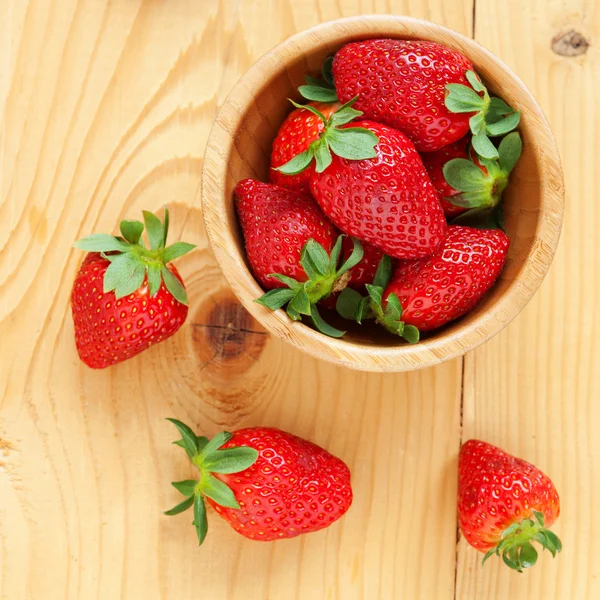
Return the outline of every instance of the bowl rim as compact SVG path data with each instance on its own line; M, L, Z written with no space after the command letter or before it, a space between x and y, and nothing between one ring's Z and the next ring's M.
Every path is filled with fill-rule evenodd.
M475 40L441 25L412 17L389 15L368 15L336 19L296 33L267 52L239 79L226 98L211 129L206 147L201 183L202 212L210 244L216 259L231 288L244 307L270 332L318 358L340 365L360 370L380 372L413 370L432 366L460 356L484 343L503 329L525 306L537 291L551 264L560 236L564 211L564 182L558 149L546 117L531 93L518 76L502 61ZM328 337L302 323L291 320L283 310L271 311L253 301L264 292L255 280L238 248L234 233L226 225L228 218L225 194L229 153L236 132L243 121L247 107L264 84L279 73L286 59L292 59L312 48L315 41L320 39L322 45L329 44L337 37L408 37L428 39L428 32L434 32L461 47L468 56L474 52L494 63L519 89L526 101L527 109L541 124L536 146L545 148L545 152L536 152L534 159L541 174L553 172L552 186L546 177L540 177L540 211L531 247L516 278L490 308L462 328L458 322L454 330L424 340L415 345L384 346L377 348L367 344Z

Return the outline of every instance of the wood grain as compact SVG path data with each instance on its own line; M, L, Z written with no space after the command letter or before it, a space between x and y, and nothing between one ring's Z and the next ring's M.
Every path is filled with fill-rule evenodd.
M598 150L598 105L600 57L594 43L600 33L600 10L594 1L568 2L510 1L501 8L494 0L477 0L476 39L503 58L527 83L546 111L561 150L567 190L566 215L560 246L549 275L531 304L500 336L465 358L463 438L479 437L499 445L535 463L552 476L562 498L562 514L555 529L564 542L564 554L555 560L546 552L533 571L525 576L505 572L499 564L490 564L474 578L480 558L461 540L459 547L457 598L546 598L586 600L600 597L600 530L593 515L600 505L600 413L598 409L600 350L595 304L600 298L600 246L596 231L600 224L600 212L592 199L596 194L594 178L589 176ZM586 53L574 56L559 55L552 51L552 39L573 30L593 42Z
M415 7L407 2L225 1L82 1L12 0L0 4L2 28L0 206L0 598L10 600L159 599L206 597L211 599L370 598L452 598L454 594L455 536L455 460L459 434L461 361L431 371L395 376L357 374L318 363L271 337L236 303L209 251L197 200L204 146L219 104L239 77L269 48L297 31L325 19L370 12L409 12L470 31L471 2L447 4L437 0ZM244 541L213 513L207 545L197 549L190 517L166 518L160 513L178 499L169 482L190 473L182 452L170 443L176 436L167 416L177 417L208 433L254 424L279 426L324 445L350 463L357 495L352 509L341 522L321 533L273 544ZM111 231L121 217L137 218L141 209L157 210L166 203L172 211L172 235L198 244L198 249L178 262L187 281L191 305L189 320L177 336L128 362L101 373L88 370L77 361L68 304L70 288L81 254L70 247L75 239L92 231Z
M293 33L328 19L378 12L427 18L468 34L472 32L472 1L292 0L252 1L140 0L6 0L0 3L0 458L0 599L5 600L113 600L209 598L213 600L366 599L470 600L543 597L549 600L594 600L600 595L598 529L592 513L600 504L600 448L598 438L598 319L592 307L600 292L594 170L597 137L598 11L591 0L509 2L502 10L491 0L477 0L476 38L508 62L532 89L550 118L562 150L569 194L562 244L551 273L532 303L506 332L466 359L464 378L460 359L426 371L394 375L360 374L315 361L266 334L234 300L208 248L197 198L205 143L217 109L239 77L267 50ZM346 518L321 533L272 544L252 543L239 537L213 513L206 547L196 548L189 515L170 519L160 514L178 498L168 482L191 474L181 451L169 443L176 438L166 416L176 416L209 433L256 423L278 426L316 441L346 460L352 469L356 500ZM179 262L192 299L189 320L177 336L124 364L100 373L87 369L77 360L68 305L70 286L81 255L70 248L73 239L93 231L110 231L121 217L137 218L141 209L157 210L166 202L172 211L173 235L198 244L198 249ZM456 564L455 482L464 383L463 437L481 436L538 463L553 477L563 498L563 514L557 524L566 549L555 561L544 555L535 571L519 577L491 563L479 569L480 555L460 542ZM550 53L551 37L573 27L593 41L586 54L569 58Z

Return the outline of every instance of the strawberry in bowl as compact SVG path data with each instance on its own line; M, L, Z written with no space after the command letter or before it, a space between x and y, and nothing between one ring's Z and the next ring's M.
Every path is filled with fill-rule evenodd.
M311 34L298 34L292 47L308 59L307 83L298 82L299 65L289 58L292 46L285 43L251 71L232 95L237 100L225 109L245 108L225 126L217 125L206 152L221 168L217 179L206 173L203 191L204 214L215 254L234 290L248 310L272 332L316 356L352 367L374 370L398 370L420 367L461 354L495 333L522 308L527 299L512 285L518 272L537 286L548 265L539 270L534 261L548 261L531 242L541 232L554 248L558 233L519 219L519 215L539 215L549 205L540 201L545 194L562 207L561 188L537 184L549 172L540 167L547 157L540 136L552 136L547 130L531 132L540 110L514 75L473 42L434 25L404 18L368 17L340 21L340 29L323 24L315 35L328 43L311 49ZM245 177L302 192L303 200L324 216L320 221L359 246L381 252L381 273L371 271L372 280L356 285L337 271L344 266L340 252L314 238L303 239L293 262L266 275L280 284L276 291L257 275L248 251L248 231L239 212L232 211L233 186ZM313 274L328 281L326 293L316 296ZM220 145L232 143L235 150L219 161L216 139ZM452 233L460 227L470 231L463 245ZM300 276L285 281L280 276L299 267ZM272 107L268 119L261 117L261 103ZM515 300L496 313L504 296ZM274 259L266 244L257 247ZM240 156L242 138L248 151ZM279 75L287 68L289 82ZM310 307L319 307L316 320ZM287 98L294 99L286 111Z

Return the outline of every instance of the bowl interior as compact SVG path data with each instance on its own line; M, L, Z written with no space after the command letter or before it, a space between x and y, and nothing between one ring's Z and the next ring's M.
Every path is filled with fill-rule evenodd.
M219 215L205 215L215 252L233 288L249 310L265 324L265 309L249 302L249 297L257 297L261 292L251 275L245 259L242 235L233 206L232 193L236 183L247 176L267 181L271 145L279 127L292 107L285 98L301 101L296 88L304 82L305 73L318 74L324 59L349 41L378 37L431 39L453 47L469 56L492 95L499 95L510 105L522 113L520 129L523 140L523 153L513 173L504 198L506 231L511 241L508 261L497 283L473 312L431 335L418 345L411 347L384 332L375 334L372 328L350 328L343 340L332 341L300 324L289 322L294 327L300 327L318 345L334 344L338 351L346 346L364 353L394 351L394 357L384 362L383 370L424 366L465 352L496 333L519 312L538 286L551 261L561 223L562 203L549 204L544 194L550 187L558 197L562 189L561 171L551 133L537 104L524 86L507 67L473 41L444 28L418 20L389 17L349 22L350 26L321 26L287 40L264 57L239 82L227 101L217 123L220 133L228 132L230 136L211 136L214 153L224 162L224 168L204 180L203 200L206 212L215 206ZM544 254L532 273L525 272L531 257L541 245ZM284 333L281 324L288 319L282 313L275 331L299 346L298 339ZM552 231L541 240L539 233L543 223L548 220ZM340 362L360 368L370 368L344 357ZM452 342L454 350L446 352L443 346ZM232 268L242 269L244 273L232 275ZM403 353L411 359L402 367ZM489 323L491 313L495 316L493 326ZM321 357L333 359L325 353L320 352Z

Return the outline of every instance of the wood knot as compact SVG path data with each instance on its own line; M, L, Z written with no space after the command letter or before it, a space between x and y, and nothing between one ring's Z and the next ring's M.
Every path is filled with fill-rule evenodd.
M259 358L268 338L266 332L240 304L229 294L221 294L207 299L200 308L192 324L194 345L197 353L203 364L217 370L222 368L235 369L237 373L248 368Z
M569 31L557 34L552 40L551 49L552 47L553 52L561 56L571 57L583 55L587 52L590 44L588 40L580 33L574 30Z

